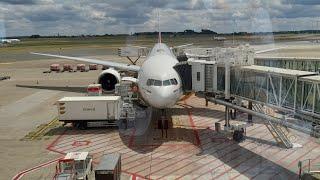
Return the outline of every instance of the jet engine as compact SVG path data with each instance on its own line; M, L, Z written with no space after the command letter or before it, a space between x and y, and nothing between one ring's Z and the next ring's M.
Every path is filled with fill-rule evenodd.
M98 79L98 83L101 84L103 90L106 91L113 91L115 89L115 85L120 82L121 78L120 73L114 69L110 68L106 70L105 70L99 75Z

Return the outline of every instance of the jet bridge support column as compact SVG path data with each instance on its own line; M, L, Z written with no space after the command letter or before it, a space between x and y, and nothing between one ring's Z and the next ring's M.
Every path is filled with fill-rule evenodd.
M230 99L230 64L231 63L227 62L225 64L225 100L229 101Z
M310 130L308 130L303 127L298 126L287 122L277 118L251 110L248 109L240 106L235 105L229 102L224 101L219 99L212 98L208 98L211 102L226 106L227 107L239 110L240 111L246 113L251 114L260 118L266 121L267 122L271 122L275 124L279 124L280 125L298 130L306 133L310 133ZM277 131L278 132L275 132L280 134L278 135L280 139L287 148L292 148L293 146L289 139L281 132Z
M225 64L225 101L230 102L230 64L231 63L227 62ZM230 109L227 105L225 108L225 125L226 127L230 127Z
M225 106L225 127L230 127L230 114L229 111L230 113L230 108L227 106Z
M218 65L217 64L213 64L213 92L217 92L218 90Z
M252 114L248 114L248 123L252 123L253 122L252 119L252 117L253 119ZM251 110L252 110L253 107L251 106L253 106L252 101L249 101L248 104L248 109Z

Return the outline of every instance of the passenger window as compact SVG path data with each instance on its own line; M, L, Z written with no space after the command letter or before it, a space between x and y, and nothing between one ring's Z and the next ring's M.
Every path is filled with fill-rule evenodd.
M163 86L170 86L171 85L170 80L167 80L163 81Z
M162 81L158 80L154 80L154 86L162 86Z

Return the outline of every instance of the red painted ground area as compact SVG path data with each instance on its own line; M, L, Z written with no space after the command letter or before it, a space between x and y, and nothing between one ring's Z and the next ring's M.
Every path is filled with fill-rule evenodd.
M187 123L173 131L170 131L170 136L179 136L178 140L171 137L158 140L159 130L153 129L145 136L137 137L135 128L128 131L122 134L116 129L98 129L82 131L73 129L68 129L47 147L48 150L61 154L73 151L88 151L93 155L95 164L99 163L100 159L103 154L117 152L122 154L122 168L123 172L131 175L133 179L137 178L152 179L270 179L297 178L297 161L307 158L315 159L312 163L319 162L320 145L314 142L314 138L309 138L299 137L297 142L305 146L299 149L284 149L277 146L264 124L258 123L247 129L247 140L241 143L237 143L229 140L224 137L218 136L214 130L214 122L221 122L223 125L224 114L220 106L211 105L208 108L204 106L204 102L195 97L191 97L192 107L185 102L183 108L172 109L172 114L179 113L179 121ZM245 113L239 116L246 119ZM185 133L182 137L180 133Z

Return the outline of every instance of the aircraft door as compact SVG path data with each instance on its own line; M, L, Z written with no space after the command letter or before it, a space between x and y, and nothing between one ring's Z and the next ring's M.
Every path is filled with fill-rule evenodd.
M191 92L192 90L192 74L191 65L188 64L188 62L181 62L174 66L174 68L179 75L182 82L182 88L185 93L187 92Z

